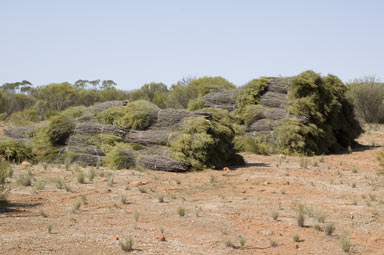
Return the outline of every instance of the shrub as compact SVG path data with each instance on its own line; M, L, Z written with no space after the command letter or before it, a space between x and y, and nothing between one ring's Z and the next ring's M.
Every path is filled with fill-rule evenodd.
M32 151L36 157L37 161L41 162L42 161L53 161L57 156L59 152L59 149L55 147L51 144L50 138L48 135L48 127L41 127L43 128L39 128L32 133L33 142L31 143L32 147Z
M335 226L334 223L327 223L324 229L324 230L327 236L328 235L332 235L335 230Z
M2 140L4 141L0 141L0 156L10 161L17 162L21 162L25 160L32 160L34 159L34 155L31 148L23 143L18 141L12 140Z
M6 183L6 179L8 175L9 169L9 165L8 163L4 161L0 161L0 206L6 203L6 196L9 190L7 185Z
M201 109L205 107L205 103L203 99L200 97L193 99L188 102L188 110L191 111L195 111Z
M209 93L213 92L217 92L223 90L236 88L234 85L225 79L221 77L201 77L203 78L196 79L190 82L187 86L188 88L192 90L192 94L196 97L200 96L201 97Z
M369 123L384 123L384 105L383 101L384 95L384 83L380 83L376 81L374 77L368 77L355 81L347 85L348 90L347 93L349 100L354 104L356 113L359 118L363 121Z
M184 130L171 144L172 155L175 159L188 162L192 165L192 168L198 170L206 168L212 168L221 169L226 166L232 164L241 164L245 161L240 156L236 154L233 145L234 131L230 126L222 124L214 120L210 121L202 117L197 117L195 118L189 118L185 120Z
M41 120L38 115L36 110L34 109L25 109L25 110L18 112L13 113L9 118L8 121L13 124L16 125L27 125L31 123L32 122L36 122Z
M107 124L114 125L118 125L120 124L120 120L125 114L126 108L122 106L115 106L117 107L112 107L106 110L101 113L102 121L103 122Z
M277 129L276 135L280 148L287 153L297 153L314 154L339 152L353 145L355 139L361 134L362 130L359 123L355 118L353 106L347 99L346 94L346 88L342 82L336 76L330 75L323 77L312 71L306 71L295 77L291 80L290 87L288 105L288 112L300 119L287 119L282 121Z
M130 145L119 143L108 153L106 155L106 164L109 168L116 169L128 169L134 166L135 166L135 152Z
M249 135L243 135L241 136L236 136L234 139L234 145L236 150L244 152L248 152L258 154L264 155L268 155L274 152L273 144L272 146L271 144L266 142L262 137L253 137Z
M19 175L16 182L17 182L17 184L24 186L31 186L32 184L32 177L31 175L27 175L21 174L23 175Z
M153 104L144 100L140 100L129 103L126 107L125 115L120 119L120 125L126 128L141 130L144 130L154 123L156 119L158 111L161 109Z
M51 122L50 122L47 130L47 134L52 145L65 145L66 142L68 138L73 132L75 125L74 121L70 118L66 116L62 115L60 115L52 118Z
M121 137L109 134L99 134L94 136L90 139L90 143L98 147L99 148L106 154L111 151L114 146L118 143L122 142L123 140Z
M350 240L347 235L343 234L340 238L340 243L342 248L344 252L349 252L352 245L350 241Z
M132 251L133 249L133 240L130 236L126 236L124 239L119 241L119 245L123 251Z
M272 78L261 77L260 79L255 79L249 82L241 88L241 92L239 94L236 99L236 105L238 109L238 112L241 116L245 108L249 105L257 105L262 96L266 91L266 89L269 83Z

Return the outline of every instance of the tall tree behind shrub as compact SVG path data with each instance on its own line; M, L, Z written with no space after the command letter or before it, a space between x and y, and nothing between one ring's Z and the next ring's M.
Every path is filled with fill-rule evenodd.
M367 77L362 79L353 81L352 83L347 84L348 90L348 96L351 101L354 104L357 116L364 122L371 123L384 123L384 83L380 83L373 77Z

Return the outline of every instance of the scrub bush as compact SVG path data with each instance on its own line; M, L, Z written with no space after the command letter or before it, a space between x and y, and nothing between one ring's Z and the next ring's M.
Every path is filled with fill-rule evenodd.
M75 125L74 120L64 115L59 115L54 117L53 117L51 121L48 126L47 133L47 134L52 145L65 145L66 142L69 137L73 132L74 128L75 130Z
M136 154L134 150L130 145L122 143L119 143L115 146L114 146L110 152L106 154L106 164L109 168L114 169L128 169L135 166L135 160Z
M4 141L0 141L0 157L2 157L7 160L19 163L25 160L33 160L35 155L33 153L31 148L23 143L18 141L12 140L2 140Z

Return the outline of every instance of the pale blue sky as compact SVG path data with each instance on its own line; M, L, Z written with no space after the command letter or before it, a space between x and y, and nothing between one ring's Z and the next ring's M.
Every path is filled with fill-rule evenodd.
M222 76L237 85L241 85L258 76L293 75L308 69L324 74L333 73L344 81L368 75L384 78L384 0L328 0L324 1L298 0L265 1L237 0L193 0L188 1L178 0L138 1L98 0L0 0L0 84L26 79L37 85L64 81L73 82L79 79L111 79L117 82L119 88L130 90L152 81L160 81L170 85L185 76Z

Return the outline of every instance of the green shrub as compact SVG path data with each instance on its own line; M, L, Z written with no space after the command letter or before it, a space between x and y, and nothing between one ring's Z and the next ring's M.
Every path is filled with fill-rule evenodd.
M249 135L242 135L240 136L236 136L234 139L234 144L236 151L255 153L255 154L268 155L274 152L273 144L272 146L271 144L266 142L263 138L259 137L253 137Z
M85 112L87 108L85 106L81 105L82 106L76 106L70 107L61 112L60 111L60 115L62 115L67 117L71 119L79 117Z
M205 103L204 101L201 97L197 97L199 98L191 99L188 103L188 110L191 111L195 111L201 109L205 107Z
M106 154L111 151L116 144L122 142L123 140L121 137L109 134L100 134L93 136L90 140L91 143L99 148Z
M207 94L212 92L216 92L229 89L233 89L236 88L234 85L225 79L221 77L201 77L203 78L196 79L190 82L190 83L186 86L196 91L192 94L196 93L196 97L200 96L201 97Z
M114 169L128 169L135 166L135 160L136 154L134 150L133 150L131 146L123 143L119 143L108 153L106 155L106 164L109 168Z
M240 156L236 154L233 146L234 130L228 125L224 125L214 120L210 121L202 117L198 117L194 118L189 118L185 120L183 132L178 137L178 138L171 142L171 149L173 152L173 157L179 160L191 163L193 169L200 170L200 169L209 168L221 169L226 166L233 164L241 164L245 161Z
M346 88L342 82L336 76L330 75L323 77L312 71L306 71L295 77L291 80L290 87L288 105L288 111L297 117L306 119L303 123L296 120L283 121L283 125L279 127L278 135L284 142L280 146L284 151L305 153L310 154L330 153L339 152L354 144L354 139L358 137L362 132L360 125L355 118L353 106L347 99L346 94ZM287 134L294 136L290 139ZM292 122L288 125L284 125L288 122ZM288 146L293 144L293 148Z
M21 162L25 160L32 160L34 159L34 155L31 148L23 143L18 141L12 140L2 140L4 141L0 141L0 156L10 161L17 162Z
M253 105L258 104L258 103L262 96L266 91L266 89L271 79L274 79L272 78L262 77L259 79L255 79L249 82L241 88L241 92L239 94L236 99L236 105L238 109L238 112L241 116L247 105Z
M354 104L357 116L363 121L369 123L384 123L384 104L383 100L384 96L384 83L378 83L373 77L368 77L363 79L357 80L347 85L348 90L347 93L349 100Z
M41 120L38 115L36 110L34 109L25 109L25 110L18 112L13 113L9 118L8 121L13 124L16 125L27 125L33 122L36 122Z
M42 162L50 162L57 158L57 157L59 153L59 148L54 147L51 143L47 130L48 130L48 127L43 127L35 130L31 135L33 139L33 142L31 143L32 149L33 154L37 156L36 157L37 161Z
M50 122L47 130L47 134L52 145L65 145L66 142L69 137L73 132L74 128L75 130L75 125L74 120L64 115L60 115L52 118Z
M102 121L103 122L107 124L114 125L120 125L120 121L123 116L125 115L126 109L124 106L115 106L117 107L112 107L106 110L101 113Z
M139 100L129 103L126 107L125 115L121 118L120 123L121 126L127 128L139 130L144 130L154 123L156 119L158 111L159 113L160 108L153 104L147 101L143 100Z
M5 111L4 113L0 113L0 121L6 121L8 118L9 117L7 113Z
M250 125L254 122L259 119L265 118L264 114L263 112L265 111L265 107L261 105L246 105L243 110L242 113L241 118L246 125Z
M9 174L10 167L8 163L4 161L0 161L0 206L6 204L6 197L9 190L8 186L6 183L6 179L8 176L8 172Z

